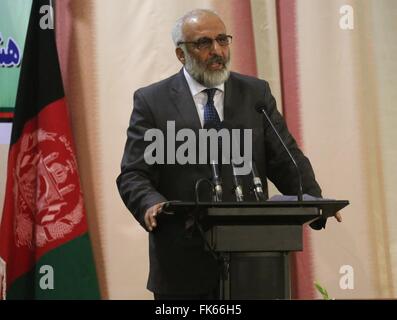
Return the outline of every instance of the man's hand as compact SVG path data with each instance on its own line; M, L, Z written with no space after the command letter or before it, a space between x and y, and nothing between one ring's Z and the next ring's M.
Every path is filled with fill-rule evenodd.
M342 222L342 217L339 211L334 215L335 219L339 222Z
M149 231L153 231L154 228L156 228L157 224L156 218L161 211L163 206L165 202L164 202L154 205L148 209L147 210L144 217L145 223L146 226Z

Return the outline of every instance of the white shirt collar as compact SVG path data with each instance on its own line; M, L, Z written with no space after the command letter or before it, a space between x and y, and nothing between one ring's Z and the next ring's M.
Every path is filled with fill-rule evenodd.
M202 92L203 90L208 89L208 88L204 86L199 83L189 74L185 68L183 68L184 74L188 84L190 90L193 97ZM215 87L213 87L223 92L224 92L224 83L223 83L219 85Z

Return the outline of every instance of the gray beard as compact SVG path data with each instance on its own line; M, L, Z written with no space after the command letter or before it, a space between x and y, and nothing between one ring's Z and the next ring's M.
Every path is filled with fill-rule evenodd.
M230 57L226 63L224 70L208 71L205 65L200 64L196 59L192 58L188 52L185 52L185 68L190 75L199 83L204 86L208 88L212 88L220 85L227 81L230 75L230 69L229 71L230 61Z

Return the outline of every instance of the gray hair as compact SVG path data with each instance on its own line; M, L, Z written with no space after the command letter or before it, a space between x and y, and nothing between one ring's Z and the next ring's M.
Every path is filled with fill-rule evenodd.
M182 42L186 40L185 39L183 33L183 27L186 21L192 18L200 16L204 14L211 14L217 16L219 15L215 12L216 11L205 9L196 9L187 13L183 16L177 20L172 30L172 38L174 43L176 47L182 47L178 45L178 42Z

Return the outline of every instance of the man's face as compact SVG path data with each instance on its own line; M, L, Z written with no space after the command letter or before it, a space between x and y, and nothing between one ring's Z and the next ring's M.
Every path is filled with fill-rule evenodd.
M222 47L217 41L213 41L211 46L203 48L199 48L193 44L186 44L186 51L184 56L185 60L185 67L190 74L200 83L208 87L214 87L226 81L229 75L230 49L228 45ZM188 21L184 24L183 31L186 42L195 42L204 38L215 39L226 34L226 29L224 23L217 16L209 14L193 18Z

